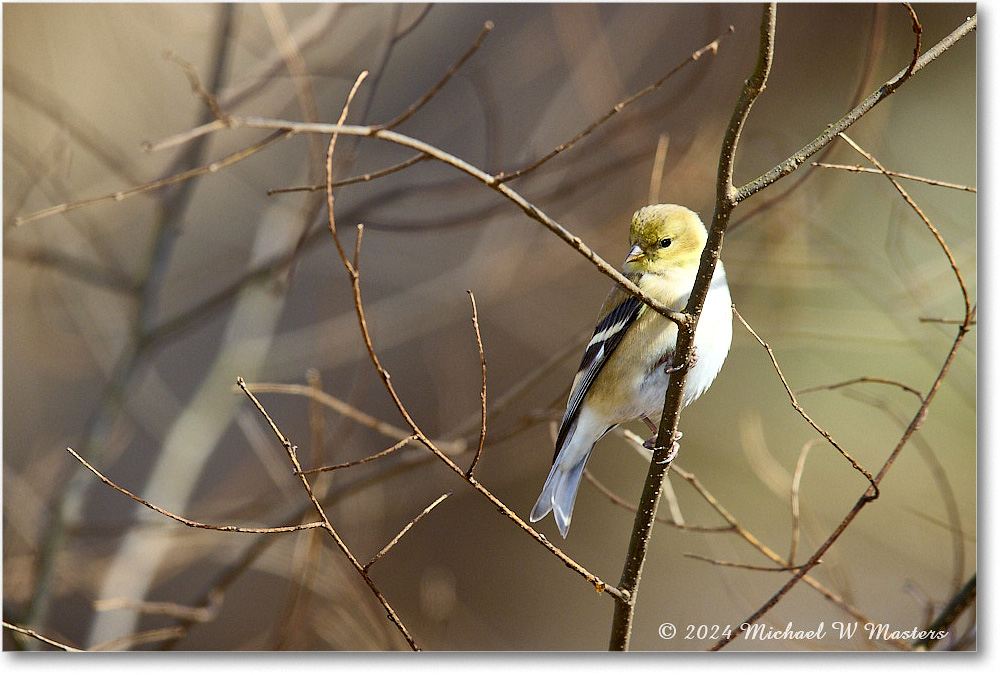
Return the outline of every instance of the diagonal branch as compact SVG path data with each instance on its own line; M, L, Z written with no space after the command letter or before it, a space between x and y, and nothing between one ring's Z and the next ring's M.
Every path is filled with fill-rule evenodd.
M855 470L864 475L871 485L872 493L870 499L875 500L879 494L878 488L871 473L865 469L825 430L816 423L806 412L798 402L797 398L785 379L772 349L745 320L739 312L733 306L733 313L744 327L766 351L786 393L789 397L792 406L803 419L847 459Z
M739 203L794 171L810 157L834 140L840 132L844 131L895 91L907 73L914 74L925 67L977 27L977 15L974 14L951 33L888 81L838 121L828 126L824 132L787 159L739 189L736 198Z
M486 21L481 31L473 43L466 51L426 93L405 111L390 122L376 126L380 129L391 129L401 124L427 103L454 75L469 58L478 50L489 33L494 29L493 21Z
M245 382L241 377L237 379L237 384L250 399L266 421L286 452L314 508L320 517L322 526L330 535L339 549L358 573L386 612L389 619L397 628L412 650L416 651L420 650L413 638L395 611L367 573L366 567L360 563L332 525L311 486L307 477L302 474L302 468L298 461L295 448L279 429L265 409L247 387Z
M571 148L579 141L591 133L606 121L629 105L659 88L667 80L688 65L696 61L706 54L717 54L720 41L734 32L734 27L730 25L726 31L715 39L691 54L658 80L626 99L618 103L607 112L569 140L563 143L539 159L524 168L508 173L500 173L495 177L501 182L506 182L519 177L536 169L557 155Z
M404 526L389 542L363 567L366 571L387 553L417 522L452 494L451 491L443 494L428 506Z
M219 531L258 534L266 534L297 531L322 527L324 523L318 522L312 522L301 525L263 528L253 528L229 525L213 525L191 520L174 514L139 497L126 489L121 487L106 477L71 448L67 447L67 451L102 482L135 501L159 514L193 528L214 530Z

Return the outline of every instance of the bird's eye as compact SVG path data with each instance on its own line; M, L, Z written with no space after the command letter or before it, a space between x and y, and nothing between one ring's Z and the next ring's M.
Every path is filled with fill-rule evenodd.
M659 244L661 248L666 248L670 246L672 242L670 238L662 238L664 239L660 240Z

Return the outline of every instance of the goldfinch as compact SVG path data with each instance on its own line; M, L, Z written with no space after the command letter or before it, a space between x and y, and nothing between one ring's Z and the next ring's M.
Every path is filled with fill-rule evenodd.
M670 374L679 368L672 359L677 337L677 325L616 285L605 300L598 323L574 380L556 442L553 466L529 517L534 523L552 511L561 535L566 538L583 469L597 441L619 424L643 418L660 418ZM631 247L623 267L623 274L649 295L677 311L684 309L692 289L708 232L697 214L681 205L661 204L643 207L633 215L629 240ZM682 403L685 407L707 390L719 372L728 353L732 336L731 299L722 262L718 261L699 321Z

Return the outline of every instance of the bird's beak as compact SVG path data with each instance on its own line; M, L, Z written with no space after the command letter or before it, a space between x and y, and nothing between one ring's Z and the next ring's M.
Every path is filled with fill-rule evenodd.
M636 261L644 255L643 251L639 244L635 244L629 252L625 262L628 263Z

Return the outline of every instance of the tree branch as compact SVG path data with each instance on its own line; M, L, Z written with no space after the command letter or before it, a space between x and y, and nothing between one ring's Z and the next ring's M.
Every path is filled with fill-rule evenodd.
M660 497L662 485L671 461L671 446L676 435L689 359L692 351L695 331L716 266L731 212L737 203L732 184L733 163L740 134L754 101L764 88L773 58L776 6L773 2L765 6L762 15L757 65L751 77L745 84L725 134L719 166L715 213L692 292L684 312L684 321L679 323L675 359L686 366L671 375L652 458L641 495L619 588L629 594L629 599L616 601L609 648L613 650L627 650L631 634L637 593Z

